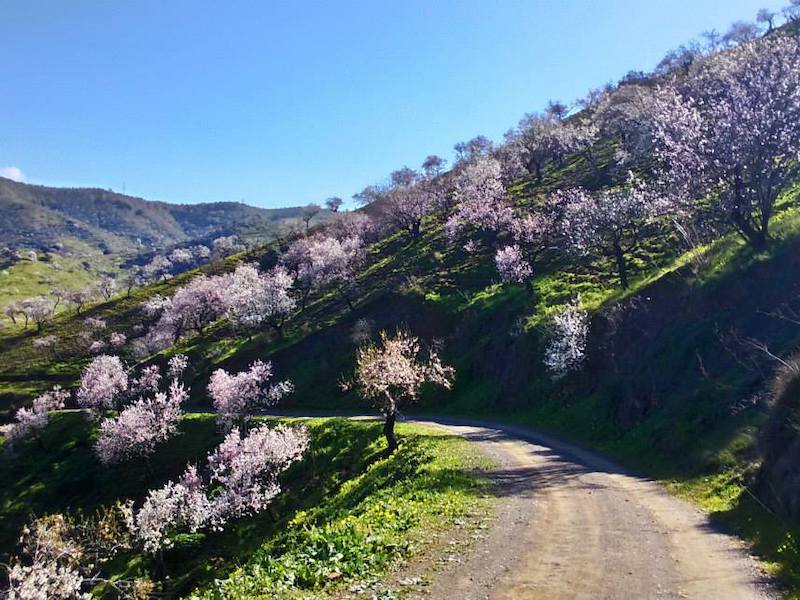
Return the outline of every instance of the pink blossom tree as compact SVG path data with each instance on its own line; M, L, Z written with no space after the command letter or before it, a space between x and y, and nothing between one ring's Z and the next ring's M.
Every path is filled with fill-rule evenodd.
M245 427L255 407L273 405L285 396L293 391L293 385L288 381L270 384L273 374L271 363L257 360L246 370L233 375L222 369L218 369L213 372L207 387L217 414L217 421L223 429L229 430L238 424Z
M419 339L408 332L400 330L393 337L382 330L379 343L368 342L357 350L355 376L353 382L344 384L346 389L353 385L363 397L375 401L385 418L384 433L388 447L387 452L392 453L398 446L395 431L395 425L400 405L417 400L422 386L427 383L438 385L447 389L451 388L455 372L453 368L442 363L435 348L429 348L426 358L423 354Z
M714 209L730 223L755 250L762 250L769 240L769 226L777 199L797 177L800 152L800 129L796 126L800 118L800 42L795 36L771 35L715 55L699 63L688 78L661 90L653 117L657 144L657 156L664 164L663 179L685 207L698 211L709 201Z
M131 512L129 523L129 527L143 545L146 552L154 552L171 545L169 533L183 531L193 533L206 526L211 520L214 514L214 506L207 496L206 486L194 465L190 465L176 482L170 481L160 488L149 492L142 505L135 513Z
M502 180L500 163L492 157L481 157L467 163L455 177L453 185L453 196L456 206L446 223L447 234L452 238L468 233L495 233L509 227L513 217L513 209L505 198L505 190Z
M105 419L100 426L100 434L94 450L101 462L107 465L119 463L135 457L147 457L155 451L157 445L167 440L176 433L182 413L181 405L189 397L186 389L178 380L173 380L166 392L157 392L151 397L141 397L123 409L117 417Z
M376 230L376 225L370 217L362 212L346 212L334 215L326 224L326 233L338 240L342 241L349 238L358 238L367 241L371 240Z
M569 242L572 251L580 256L600 252L614 259L621 285L625 290L629 286L626 254L637 248L643 236L644 227L648 220L657 213L659 205L650 192L635 180L621 189L592 192L579 188L556 192L549 201L558 206L562 212L559 224L562 233Z
M350 309L354 310L348 291L352 287L357 270L364 261L365 253L362 239L355 237L342 240L325 236L314 236L297 240L292 244L282 258L282 263L295 273L297 286L300 290L303 308L311 290L334 286L339 294L345 301Z
M127 370L118 356L100 355L92 360L84 369L76 396L79 405L90 410L96 418L104 411L114 408L119 402L121 396L128 391L129 379Z
M195 466L190 466L176 482L169 482L160 489L150 491L143 504L137 511L131 511L129 526L142 542L146 551L154 552L171 545L171 535L183 531L193 532L207 527L222 528L229 520L262 512L280 491L278 476L294 462L301 458L308 446L308 432L303 428L280 427L272 429L263 424L243 438L238 430L229 432L222 443L208 456L209 474L205 481Z
M308 433L304 428L272 427L261 425L243 437L238 430L230 431L216 450L209 455L208 462L211 483L221 485L221 492L213 498L219 509L214 512L218 525L232 519L258 513L265 509L280 490L278 475L303 455L308 446Z
M70 394L56 385L51 391L46 392L34 399L30 408L24 407L16 412L13 422L6 426L3 431L6 441L6 448L12 448L27 439L34 437L40 441L39 435L47 426L49 422L49 415L51 411L62 409Z
M109 339L109 343L113 349L120 349L127 343L127 337L124 333L116 332L110 335Z
M181 377L188 364L188 358L184 355L178 354L169 358L167 371L170 385L164 390L160 390L161 374L157 365L151 365L143 368L138 377L131 380L129 388L132 395L137 394L138 398L127 406L114 418L107 418L101 423L99 438L95 445L95 452L103 464L114 464L136 457L148 457L155 449L158 444L164 442L176 433L179 421L182 415L182 405L188 397L188 392L181 382Z
M551 246L558 232L559 221L557 211L550 205L546 204L542 206L538 206L529 212L521 214L516 214L509 224L506 233L514 243L497 249L495 256L495 263L502 280L506 283L521 283L525 285L529 294L533 294L532 278L535 272L535 266L541 254Z

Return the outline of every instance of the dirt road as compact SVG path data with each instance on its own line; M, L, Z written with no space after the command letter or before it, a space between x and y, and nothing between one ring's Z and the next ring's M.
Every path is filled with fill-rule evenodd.
M449 566L435 577L425 596L446 599L636 599L679 598L732 600L776 597L758 565L738 541L715 530L700 511L666 493L658 484L630 474L600 456L526 429L463 421L414 419L421 424L435 424L480 445L498 465L491 475L501 500L495 525L483 541L474 545L461 562Z

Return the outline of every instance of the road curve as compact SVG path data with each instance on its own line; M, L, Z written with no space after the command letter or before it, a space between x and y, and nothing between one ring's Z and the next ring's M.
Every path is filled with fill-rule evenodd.
M475 544L462 558L437 573L424 596L431 598L467 600L478 599L692 599L746 600L778 597L761 568L739 541L715 529L704 514L692 506L673 497L655 482L638 477L596 454L527 428L467 420L421 417L408 420L439 427L479 445L497 464L490 474L496 494L501 497L494 526L479 544Z

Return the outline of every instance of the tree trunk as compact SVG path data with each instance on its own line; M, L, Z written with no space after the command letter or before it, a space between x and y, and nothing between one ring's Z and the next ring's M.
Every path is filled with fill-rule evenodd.
M351 312L355 312L355 309L353 304L346 292L341 288L339 288L339 293L345 301L348 307Z
M766 229L762 229L754 232L754 233L750 238L750 243L752 247L756 252L760 252L766 250L767 246L768 238L768 234Z
M534 295L534 289L532 281L529 277L528 279L525 280L524 285L528 296L532 298Z
M410 232L413 239L418 239L420 235L421 221L415 221L411 226Z
M614 242L614 257L616 261L620 283L623 289L628 289L629 285L627 273L627 266L623 250L618 242Z
M386 414L385 423L384 422L383 432L387 442L387 454L390 455L398 448L398 445L395 433L395 425L397 416L396 412L391 412Z

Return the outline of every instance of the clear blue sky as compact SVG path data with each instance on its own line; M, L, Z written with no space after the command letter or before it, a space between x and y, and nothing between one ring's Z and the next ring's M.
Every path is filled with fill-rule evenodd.
M406 0L243 2L172 1L2 0L0 24L3 82L0 103L0 174L17 167L31 183L111 188L147 198L178 202L237 200L268 207L320 201L333 194L346 198L405 164L416 167L429 152L450 158L453 143L481 133L496 140L526 112L542 108L549 98L570 101L632 69L651 69L667 51L708 29L724 30L735 19L753 19L759 7L779 8L783 0Z

